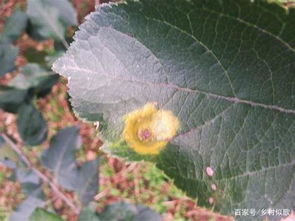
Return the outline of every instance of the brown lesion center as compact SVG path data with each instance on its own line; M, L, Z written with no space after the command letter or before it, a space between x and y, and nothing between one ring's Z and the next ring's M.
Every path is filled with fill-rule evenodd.
M137 135L140 141L149 141L151 140L153 135L152 136L152 132L148 129L147 128L143 129L139 129Z

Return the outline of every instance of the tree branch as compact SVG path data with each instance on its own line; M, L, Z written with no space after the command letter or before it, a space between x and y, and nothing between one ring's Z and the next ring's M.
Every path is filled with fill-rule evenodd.
M75 205L64 193L59 190L58 186L54 183L46 176L40 171L38 169L34 168L32 164L26 156L22 151L6 134L2 133L1 135L5 141L19 156L24 162L32 171L36 173L36 175L40 177L41 180L49 185L59 198L63 200L76 214L79 214L80 212L80 208Z

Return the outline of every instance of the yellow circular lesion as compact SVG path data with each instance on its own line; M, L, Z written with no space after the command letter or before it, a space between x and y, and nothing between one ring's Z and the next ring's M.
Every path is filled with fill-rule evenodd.
M142 107L142 108L129 113L124 117L125 124L123 132L123 138L130 147L135 151L140 154L158 154L175 135L179 127L179 122L177 118L171 111L167 110L158 110L155 103L148 103Z

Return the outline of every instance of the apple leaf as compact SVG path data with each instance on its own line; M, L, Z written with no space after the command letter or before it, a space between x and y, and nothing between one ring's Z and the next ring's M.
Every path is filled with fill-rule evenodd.
M75 41L68 50L66 54L54 63L53 70L68 78L69 93L74 110L79 117L91 122L99 121L105 142L104 150L108 153L130 160L147 159L146 155L135 154L122 138L125 115L151 102L156 103L159 109L169 110L179 119L180 128L175 136L159 155L150 157L176 184L190 196L196 199L199 205L208 207L226 214L234 215L236 209L256 209L255 217L259 220L268 215L259 213L263 208L286 209L295 209L295 50L295 9L291 9L287 12L276 4L270 4L265 1L235 0L210 1L206 0L140 0L117 4L104 5L89 16L75 36ZM279 216L268 216L275 221Z

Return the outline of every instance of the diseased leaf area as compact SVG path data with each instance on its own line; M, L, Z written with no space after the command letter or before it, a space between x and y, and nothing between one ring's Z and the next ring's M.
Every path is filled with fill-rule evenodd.
M68 50L67 54L54 64L53 69L68 78L69 89L74 109L81 118L91 121L101 121L104 126L102 130L106 143L104 148L110 153L127 157L120 148L130 151L122 139L122 133L125 115L149 102L156 102L159 108L170 110L178 117L181 127L177 134L155 160L157 166L173 179L175 184L196 199L199 205L210 207L227 214L233 214L236 208L264 208L295 209L295 91L295 12L292 8L288 12L274 4L268 4L264 1L225 0L219 1L193 0L189 1L175 0L142 0L103 6L89 16L75 36L75 41ZM206 168L211 168L213 173L206 173Z

